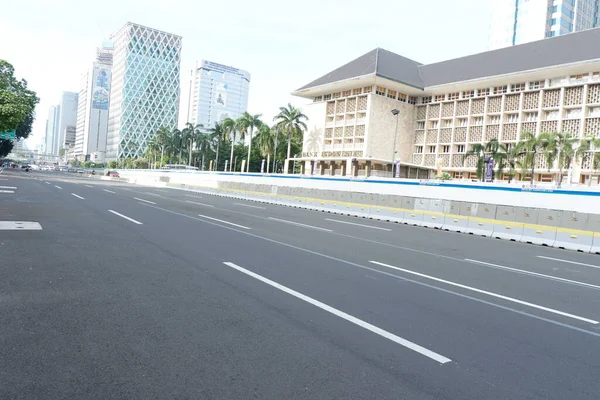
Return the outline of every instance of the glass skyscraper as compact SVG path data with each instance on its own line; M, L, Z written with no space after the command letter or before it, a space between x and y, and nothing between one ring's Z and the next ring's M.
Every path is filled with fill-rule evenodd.
M132 23L128 23L110 38L114 46L112 76L110 91L108 133L106 159L111 160L132 157L142 157L146 151L147 145L160 127L177 128L180 94L180 68L182 37Z
M600 0L490 0L492 10L489 39L489 49L491 50L529 42L593 28L598 26L598 11L600 4Z
M226 118L236 119L247 111L250 74L246 71L209 61L204 60L196 64L191 72L187 120L195 125L201 124L205 132L214 127L214 122L219 122Z

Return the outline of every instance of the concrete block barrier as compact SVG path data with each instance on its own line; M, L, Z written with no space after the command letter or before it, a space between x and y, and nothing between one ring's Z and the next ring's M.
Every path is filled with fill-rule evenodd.
M523 230L524 222L517 222L517 208L515 207L498 205L496 209L495 223L492 235L495 238L516 241L520 241L523 235Z
M402 200L401 196L397 196L382 194L377 195L377 204L372 206L371 209L370 217L378 220L396 222L402 222L404 217L404 213L402 209Z
M589 215L575 212L563 211L557 228L556 237L553 247L561 248L578 251L590 252L593 246L594 232L590 230L589 223Z
M468 222L467 233L482 236L491 237L494 230L495 225L496 205L492 204L486 204L476 203L472 205L471 214Z
M522 218L524 221L523 235L520 241L528 243L548 246L552 246L556 239L556 227L550 226L548 224L553 221L554 217L551 210L541 210L533 208L524 208L522 211ZM519 210L517 215L520 216L521 209Z
M350 200L349 209L352 214L358 217L368 217L370 213L370 207L371 197L370 199L371 194L364 193L358 192L352 192L350 195Z
M456 201L445 200L444 203L444 224L441 228L448 231L461 232L466 232L468 224L468 214L471 210L465 210L469 207L467 203ZM467 213L465 216L463 213Z
M404 214L403 223L416 226L421 226L423 218L423 213L416 209L416 204L421 200L429 200L427 199L416 199L412 197L402 197L402 209L404 210ZM423 208L426 207L428 208L429 204L428 202L419 203L419 207Z
M434 199L429 200L429 209L424 213L422 225L425 227L429 227L439 229L443 227L445 221L444 204L444 200Z

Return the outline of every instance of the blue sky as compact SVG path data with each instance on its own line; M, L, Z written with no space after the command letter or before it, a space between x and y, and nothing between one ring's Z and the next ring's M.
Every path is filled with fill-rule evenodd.
M79 91L79 76L94 59L96 48L127 20L183 36L182 71L185 78L196 59L206 59L248 70L252 75L248 111L263 114L265 121L271 121L279 106L289 103L302 107L306 100L290 96L290 92L376 47L381 47L423 63L430 63L486 50L489 21L489 0L305 0L293 2L270 0L232 0L226 1L178 0L106 0L99 2L76 0L19 0L6 2L0 14L0 56L13 64L19 77L25 78L41 98L30 146L41 142L49 107L57 102L61 91Z

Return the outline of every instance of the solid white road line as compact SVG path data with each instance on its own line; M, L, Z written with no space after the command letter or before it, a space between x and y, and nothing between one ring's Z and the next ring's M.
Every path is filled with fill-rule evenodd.
M95 186L85 184L84 186L92 188Z
M157 204L154 202L143 199L134 197L134 199L140 201L151 204Z
M71 193L73 196L83 200L84 200L86 199L76 194L72 193Z
M196 195L185 194L184 196L194 198L202 198L202 196Z
M198 215L198 216L204 218L222 223L237 227L248 230L252 229L251 228L233 223L226 221L203 215L199 214Z
M387 231L391 231L391 229L384 228L367 225L355 223L344 221L333 219L326 218L325 220L327 221L357 226L373 229Z
M46 181L45 183L47 184L51 184L51 183Z
M263 207L251 205L240 203L234 203L235 205L247 207L252 208L261 209L265 209L267 208Z
M14 193L14 191L12 190L0 190L0 193Z
M296 222L280 219L272 217L268 217L268 219L280 222L294 225L317 230L329 232L332 232L332 230L303 224Z
M566 279L534 272L504 266L485 262L471 259L465 259L467 262L479 264L488 266L499 269L517 272L518 273L546 278L551 280L583 286L595 289L600 289L600 286L578 281Z
M24 221L0 221L0 230L42 230L41 226L38 222Z
M0 186L0 189L5 189L16 190L17 188L18 187L10 186Z
M197 202L187 200L186 202L189 203L203 206L207 207L214 208L215 206L208 204Z
M600 266L584 263L567 260L549 257L541 256L536 256L539 258L555 261L572 264L590 267L600 269Z
M149 192L144 192L142 193L158 197L163 197L160 195L155 193Z
M62 187L56 185L54 186L58 189L62 189Z
M600 322L595 320L589 319L550 308L538 305L513 298L495 293L482 290L453 282L405 269L374 261L370 261L370 263L418 276L439 282L483 294L530 307L567 317L592 324L599 324Z
M104 189L102 190L109 193L115 194L115 192L110 190Z
M281 291L297 298L354 324L403 346L442 364L450 362L450 359L421 346L391 333L342 311L328 305L271 280L230 262L224 262L224 264L236 270L267 284Z
M107 210L110 212L120 217L130 221L136 224L140 225L144 224L143 223L131 218L117 212L113 210Z

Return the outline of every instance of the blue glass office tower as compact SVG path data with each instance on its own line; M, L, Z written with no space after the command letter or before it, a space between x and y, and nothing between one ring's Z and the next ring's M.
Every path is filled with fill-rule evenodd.
M247 71L209 61L204 60L196 64L191 72L187 120L195 125L202 124L204 132L214 127L214 122L219 122L226 118L236 119L247 110L250 75Z
M108 133L106 159L111 160L132 157L142 157L146 151L147 145L160 127L177 128L180 94L180 66L182 37L132 23L128 23L110 38L114 45L112 80L110 88Z

